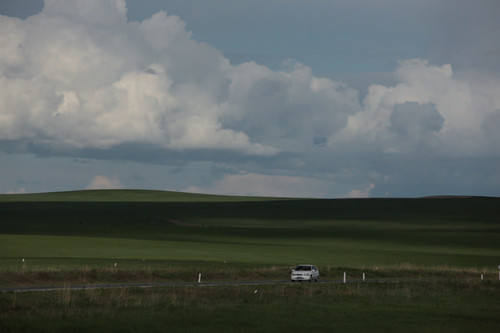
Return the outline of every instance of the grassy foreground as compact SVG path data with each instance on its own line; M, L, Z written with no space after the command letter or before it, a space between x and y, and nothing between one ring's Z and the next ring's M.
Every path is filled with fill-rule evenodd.
M124 282L196 281L199 272L205 281L288 280L291 266L301 263L312 263L319 266L323 279L340 280L344 271L352 278L359 278L365 272L368 278L387 277L434 278L421 282L392 283L285 285L254 287L200 287L63 291L0 294L0 331L135 331L139 330L172 331L297 331L303 328L313 328L320 331L462 331L499 329L500 289L497 267L500 263L500 198L365 199L351 200L326 200L213 196L153 191L82 191L76 192L0 196L0 286L41 285L72 285L85 283Z
M339 331L410 332L465 332L478 331L495 332L500 328L499 306L500 284L450 280L443 282L380 284L310 284L252 287L195 287L138 289L134 288L78 291L63 290L55 292L11 293L0 296L0 331L5 332L40 331L54 332L65 331L108 331L229 332L285 332L295 332L305 329L323 332Z

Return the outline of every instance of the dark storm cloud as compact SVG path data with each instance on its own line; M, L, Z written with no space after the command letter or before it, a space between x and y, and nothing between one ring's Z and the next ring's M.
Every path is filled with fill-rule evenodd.
M0 3L0 13L3 15L22 18L23 20L29 16L37 14L43 9L43 0L21 0L23 1L15 0L2 0Z
M430 134L432 132L438 132L443 128L444 119L438 112L433 104L428 104L420 105L419 103L411 102L404 103L395 105L394 110L390 118L391 122L391 127L389 128L403 137L422 136Z

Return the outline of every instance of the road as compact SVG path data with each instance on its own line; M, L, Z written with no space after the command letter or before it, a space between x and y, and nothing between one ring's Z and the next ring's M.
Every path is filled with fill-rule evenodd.
M0 292L18 292L41 291L74 290L106 289L115 288L142 288L165 287L194 287L192 286L203 287L230 286L248 286L293 284L289 280L282 281L275 280L271 281L232 281L210 282L166 282L144 283L95 284L81 285L47 286L33 286L11 287L0 287ZM392 283L414 281L422 281L437 280L434 279L400 278L379 278L375 279L367 279L364 281L361 279L351 279L346 281L346 283L357 283L361 282L370 283ZM343 283L342 279L337 280L322 280L318 283L322 284L329 283ZM303 283L308 284L308 282L295 282L294 284Z

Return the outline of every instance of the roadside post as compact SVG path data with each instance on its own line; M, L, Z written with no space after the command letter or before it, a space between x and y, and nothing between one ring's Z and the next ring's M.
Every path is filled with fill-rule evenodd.
M201 283L201 273L199 273L198 279L198 283Z
M363 281L365 281L365 273L363 273Z
M344 272L343 279L343 283L346 283L346 272Z

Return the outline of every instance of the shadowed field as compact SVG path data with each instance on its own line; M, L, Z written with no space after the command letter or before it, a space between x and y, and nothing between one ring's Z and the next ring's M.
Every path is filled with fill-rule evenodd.
M408 263L419 265L439 265L496 268L500 254L500 198L377 199L325 200L296 199L292 200L236 197L224 201L220 196L193 195L143 191L82 191L38 195L0 196L0 261L12 258L92 258L202 261L281 265L292 265L298 262L313 262L319 265L341 266L398 265Z

